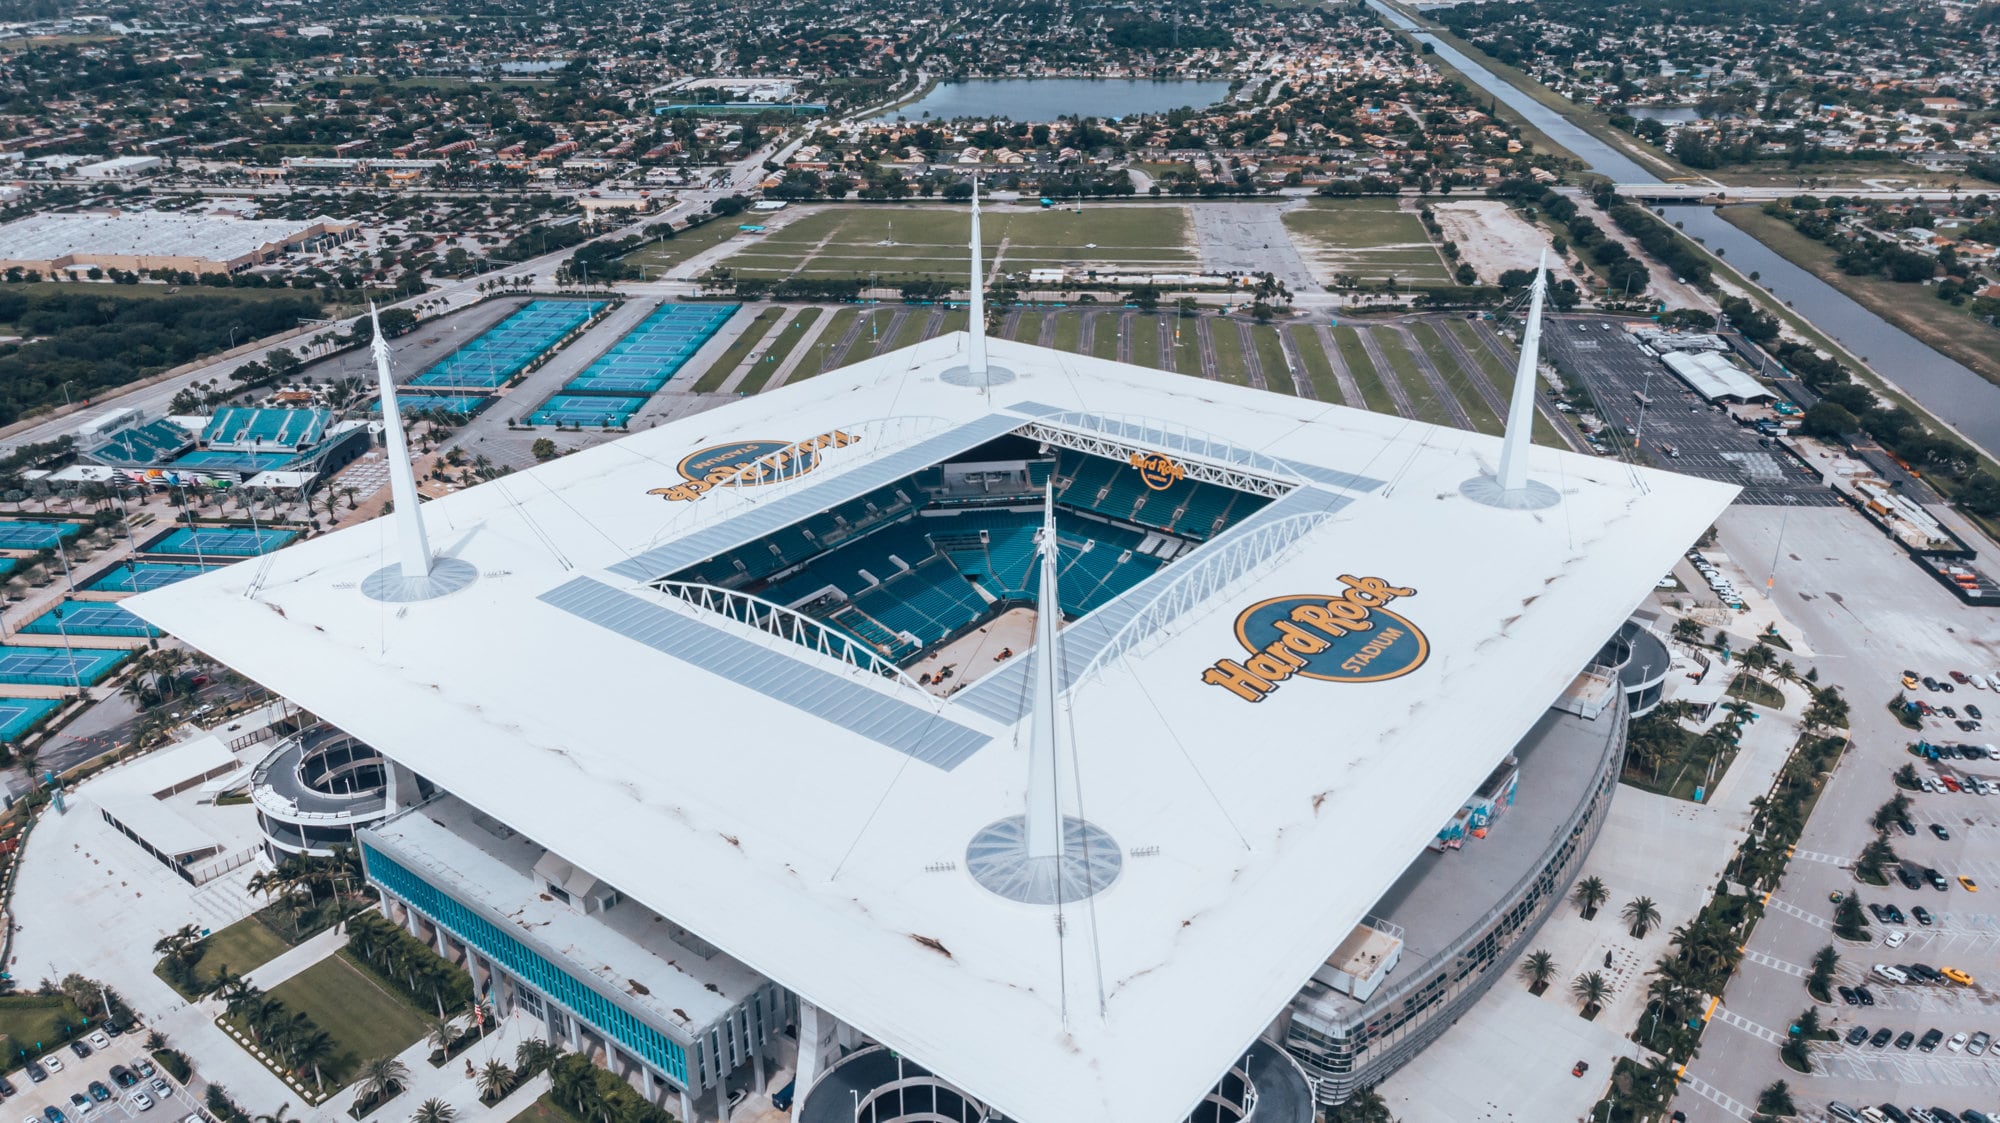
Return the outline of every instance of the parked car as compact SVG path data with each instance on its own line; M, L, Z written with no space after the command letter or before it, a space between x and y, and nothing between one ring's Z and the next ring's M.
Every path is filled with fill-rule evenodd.
M66 1123L66 1118L63 1112L54 1106L50 1105L43 1108L43 1117L50 1123Z
M1973 1035L1968 1045L1967 1051L1970 1055L1977 1056L1983 1055L1991 1043L1991 1035L1985 1031L1979 1031Z
M89 1045L84 1042L80 1041L70 1041L69 1046L70 1050L80 1059L84 1059L90 1056L92 1051Z
M1926 867L1923 872L1924 876L1936 891L1948 891L1948 884L1942 874L1934 868Z
M1912 907L1911 915L1920 926L1930 927L1934 922L1933 916L1922 905Z
M1957 880L1962 888L1969 892L1978 892L1978 886L1975 880L1968 876L1964 875L1958 875Z
M1966 715L1970 718L1977 720L1983 720L1983 712L1977 704L1969 703L1965 707Z
M94 1031L87 1036L87 1040L94 1049L108 1049L111 1043L109 1038L102 1030Z
M135 1062L134 1069L140 1077L150 1077L154 1075L155 1071L154 1065L151 1061L144 1059L140 1059Z
M1850 1046L1858 1045L1867 1040L1869 1036L1869 1030L1864 1026L1857 1025L1848 1032L1845 1042Z
M1909 975L1899 967L1882 964L1875 964L1872 969L1874 974L1888 982L1898 984L1908 983L1910 979Z
M1894 1031L1888 1028L1883 1028L1877 1030L1870 1040L1871 1047L1879 1049L1885 1047L1893 1037Z
M110 1089L100 1081L92 1079L87 1086L87 1090L91 1098L99 1102L108 1101L112 1095Z
M1865 985L1854 988L1861 1005L1865 1007L1872 1006L1876 1003L1872 992Z
M1947 1049L1952 1052L1957 1052L1964 1049L1969 1040L1969 1035L1961 1031L1953 1035L1946 1043Z
M1941 1029L1931 1028L1918 1040L1917 1047L1920 1051L1932 1052L1944 1038Z
M1908 869L1899 867L1897 871L1898 878L1907 889L1916 890L1921 888L1921 883L1914 873Z
M1905 915L1899 907L1893 904L1885 906L1891 922L1897 924L1902 924L1906 923Z
M1844 1004L1851 1005L1859 1005L1859 1000L1852 988L1845 986L1838 986L1837 992Z
M87 1097L80 1093L73 1093L69 1098L70 1103L80 1116L87 1115L95 1109L95 1103Z
M1915 1032L1906 1030L1896 1037L1893 1043L1895 1048L1907 1051L1916 1040Z
M50 1054L41 1058L41 1064L50 1073L57 1073L63 1071L63 1063L58 1055Z
M1907 935L1904 931L1896 930L1888 933L1884 941L1884 945L1889 948L1895 948L1900 947L1905 940Z
M25 1065L25 1069L32 1083L37 1084L44 1082L48 1079L48 1073L38 1062L30 1061Z
M128 1069L122 1065L113 1065L109 1070L109 1074L116 1085L122 1088L129 1087L137 1083L138 1078Z
M1949 676L1954 683L1963 684L1969 683L1968 677L1962 672L1954 670L1949 672Z
M154 1105L154 1101L145 1091L136 1091L130 1094L128 1102L139 1110L144 1111L150 1110Z
M1949 841L1951 836L1948 829L1939 824L1933 823L1929 829L1934 836L1940 840Z
M1962 969L1951 966L1946 966L1940 972L1944 978L1964 986L1970 986L1974 984L1974 977Z
M1937 680L1929 676L1923 676L1921 682L1925 689L1935 692L1939 690L1939 684Z
M173 1088L165 1079L156 1077L150 1083L151 1090L164 1100L171 1097L173 1093Z

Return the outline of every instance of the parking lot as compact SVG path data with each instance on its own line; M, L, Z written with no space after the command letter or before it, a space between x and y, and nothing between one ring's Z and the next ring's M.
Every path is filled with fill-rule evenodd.
M1592 317L1551 317L1544 339L1545 351L1567 378L1581 379L1596 401L1610 430L1604 435L1607 443L1621 441L1628 452L1636 429L1646 463L1673 471L1734 484L1744 489L1737 502L1751 505L1834 506L1840 501L1813 473L1774 445L1761 444L1758 434L1708 405L1658 361L1642 352L1633 338L1610 321ZM1679 452L1678 458L1667 454L1668 445ZM1641 410L1640 395L1650 403Z
M169 1075L156 1069L143 1046L143 1030L108 1040L108 1048L93 1049L88 1057L78 1057L68 1045L44 1053L38 1060L48 1078L36 1084L25 1068L17 1068L6 1074L15 1091L0 1108L11 1109L19 1123L55 1123L46 1110L54 1108L65 1123L123 1123L144 1118L149 1123L173 1123L193 1117L195 1123L205 1118L193 1096ZM111 1072L114 1065L125 1067L137 1080L128 1087L120 1087ZM109 1098L101 1100L92 1095L90 1086L94 1081ZM143 1092L152 1106L144 1108L134 1094ZM81 1097L90 1107L80 1107L74 1097ZM49 1060L61 1065L60 1071L54 1071ZM151 1076L138 1075L151 1070Z

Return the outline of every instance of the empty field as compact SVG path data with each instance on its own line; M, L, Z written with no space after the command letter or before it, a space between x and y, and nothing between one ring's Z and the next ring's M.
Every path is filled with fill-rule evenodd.
M717 391L736 368L751 352L768 331L783 316L784 308L768 307L758 313L726 350L694 384L693 391L705 393Z
M1415 212L1402 210L1394 198L1366 198L1362 199L1313 199L1308 205L1284 212L1282 220L1320 281L1331 285L1340 277L1353 277L1364 283L1378 283L1393 276L1399 284L1439 285L1453 283L1447 265Z
M831 207L807 212L764 235L746 238L724 264L738 275L755 278L810 277L873 277L885 284L918 277L958 280L969 270L969 212L963 208L938 206L878 207ZM982 214L983 239L989 267L1001 273L1019 273L1033 268L1079 266L1114 270L1176 270L1196 266L1190 219L1184 206L1085 206L1082 211L1002 208Z
M724 218L714 220L688 231L678 233L672 238L647 245L626 256L624 262L643 270L647 280L655 279L699 253L739 235L737 219ZM742 235L747 242L751 236Z

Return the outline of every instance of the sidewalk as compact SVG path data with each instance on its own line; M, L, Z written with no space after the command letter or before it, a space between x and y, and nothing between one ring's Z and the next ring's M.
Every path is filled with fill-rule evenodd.
M410 1086L369 1117L382 1123L396 1123L409 1117L421 1103L436 1097L457 1108L457 1123L502 1123L524 1110L549 1087L549 1076L544 1072L492 1107L479 1102L477 1081L465 1073L468 1060L475 1072L492 1059L513 1066L516 1047L527 1039L547 1036L540 1021L520 1014L502 1020L480 1041L443 1066L434 1069L428 1059L433 1046L423 1039L396 1056L410 1071ZM310 1123L352 1123L347 1113L354 1103L357 1092L349 1086L303 1117Z

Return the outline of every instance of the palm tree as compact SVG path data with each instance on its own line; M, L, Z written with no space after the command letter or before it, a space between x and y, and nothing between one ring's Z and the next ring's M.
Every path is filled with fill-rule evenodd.
M1559 970L1549 951L1538 949L1523 959L1517 971L1528 982L1532 993L1539 995L1544 992Z
M1769 1115L1791 1115L1796 1113L1796 1107L1785 1080L1778 1080L1767 1086L1759 1093L1757 1108L1759 1113Z
M514 1073L506 1064L496 1059L491 1059L478 1071L476 1079L481 1101L489 1104L496 1103L505 1096L511 1088L514 1078Z
M427 1021L427 1040L438 1052L445 1052L457 1041L459 1034L454 1019L441 1016Z
M274 1113L256 1116L256 1123L300 1123L297 1118L288 1114L291 1105L287 1102L282 1104Z
M383 1099L401 1091L409 1079L409 1070L402 1062L392 1057L379 1057L367 1061L362 1065L357 1083L360 1096L368 1101Z
M1597 908L1608 899L1609 893L1601 879L1594 875L1577 882L1571 897L1580 908L1583 918L1587 920L1594 919Z
M515 1055L515 1066L523 1079L539 1073L549 1067L560 1053L559 1048L540 1038L530 1038L519 1043Z
M1661 919L1661 915L1655 903L1650 897L1640 896L1627 902L1620 913L1627 923L1632 934L1636 938L1643 939L1650 927L1659 923Z
M456 1117L456 1108L439 1098L432 1098L422 1102L411 1117L411 1123L453 1123Z
M1611 992L1610 985L1598 970L1580 974L1573 979L1570 989L1571 993L1582 1005L1582 1017L1593 1018Z
M320 1064L332 1057L335 1050L335 1042L329 1033L322 1029L314 1028L299 1037L292 1047L291 1058L293 1066L312 1069L316 1087L324 1091Z

